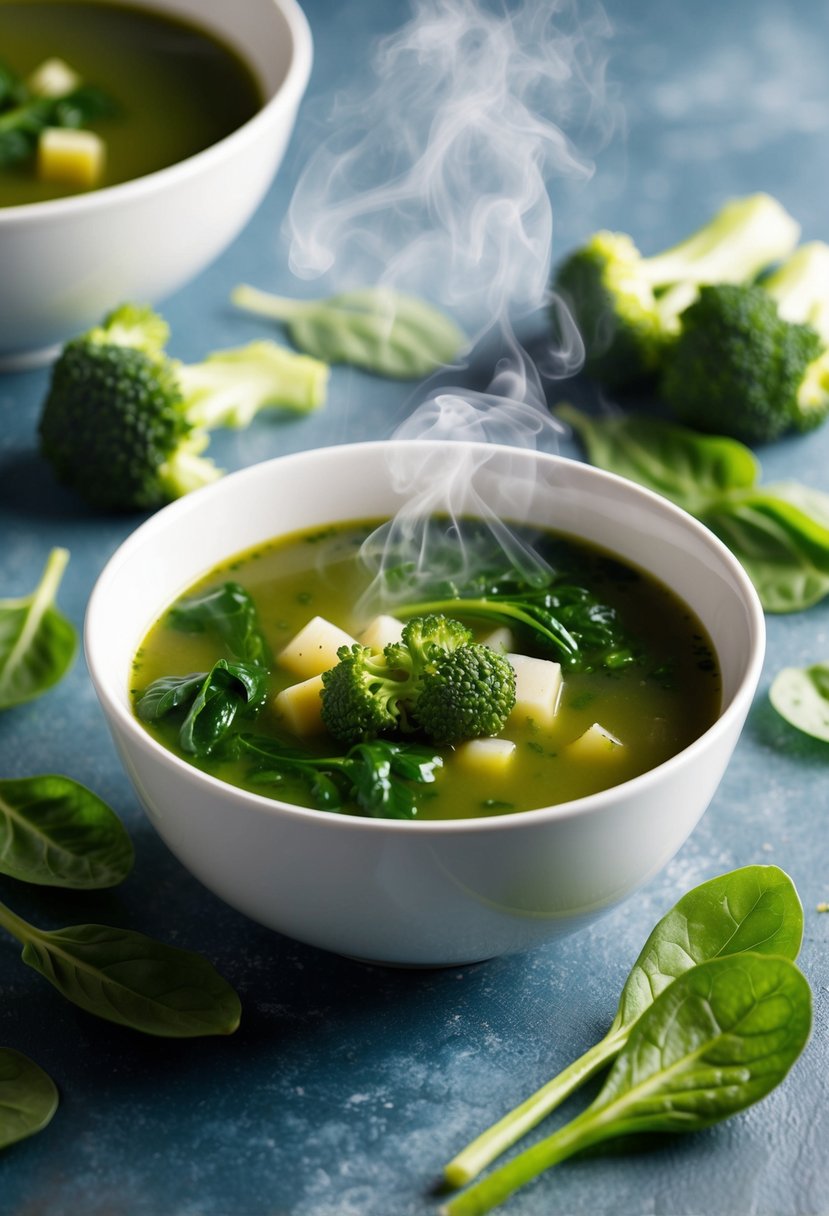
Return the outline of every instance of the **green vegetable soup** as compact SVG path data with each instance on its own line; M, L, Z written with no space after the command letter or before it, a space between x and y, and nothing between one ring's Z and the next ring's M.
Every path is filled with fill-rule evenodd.
M29 82L42 64L57 58L70 67L82 87L105 99L88 120L85 108L65 122L51 115L45 124L88 127L105 145L104 166L95 186L107 186L138 178L176 163L212 145L238 128L262 107L262 93L249 67L230 49L206 32L175 18L140 8L82 0L0 0L0 207L34 203L75 193L82 187L67 181L40 180L36 160L37 132L31 133L29 118L41 102L29 92ZM20 155L21 139L30 141L29 155Z
M537 638L517 624L508 636L507 652L561 662L562 681L553 719L542 723L529 712L511 712L499 737L516 745L503 763L481 762L465 744L422 749L443 759L433 776L410 781L413 814L419 819L472 818L540 808L597 792L648 771L689 745L715 721L720 707L720 673L710 640L697 617L663 584L601 550L558 534L518 529L552 568L551 589L576 603L561 617L568 622L566 635L582 639L582 650L575 656L546 652ZM397 590L396 608L375 593L381 580L361 556L361 546L377 525L359 522L283 537L231 559L199 582L151 628L135 658L132 679L132 698L138 707L150 687L179 689L164 696L164 714L139 713L147 730L168 748L219 778L266 795L296 803L361 813L351 798L336 807L323 796L326 791L290 764L264 763L264 753L232 746L234 734L266 740L295 758L343 757L349 748L322 730L293 733L274 698L301 678L280 664L279 654L314 617L321 617L356 639L378 612L407 615L398 593L405 563L385 565L384 584ZM183 745L183 676L210 672L221 659L221 687L244 658L266 679L266 693L246 680L247 701L224 738L208 755ZM230 587L250 598L261 638L254 642L250 627L240 641L239 614L188 617L183 607L210 590ZM493 639L493 623L464 612L463 598L444 615L467 623L479 642ZM612 624L612 644L591 651L587 643L599 627L607 634ZM204 723L215 723L222 699L201 701ZM425 744L422 737L400 733L389 737L396 742ZM412 604L425 598L419 592L408 597Z

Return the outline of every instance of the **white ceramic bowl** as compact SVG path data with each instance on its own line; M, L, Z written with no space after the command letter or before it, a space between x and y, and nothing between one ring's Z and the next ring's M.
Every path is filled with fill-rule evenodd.
M310 451L255 465L162 509L128 538L105 567L89 602L84 638L91 677L124 763L149 817L174 854L213 892L257 921L307 943L363 959L408 965L456 965L526 948L589 923L656 873L684 843L713 796L740 733L759 677L764 651L764 620L757 596L737 561L709 531L667 501L620 478L572 460L510 448L469 444L389 441ZM613 789L560 806L479 820L428 822L373 820L298 808L226 785L188 765L155 742L131 714L128 692L131 659L147 629L176 596L220 561L273 536L339 521L390 516L408 500L400 461L434 471L457 454L476 458L477 471L454 480L455 508L477 511L482 501L504 517L548 525L600 544L653 573L686 600L709 630L720 660L724 685L722 716L696 742L666 763Z
M281 161L310 72L312 57L311 34L296 0L149 0L146 7L181 17L217 35L252 67L267 101L254 117L218 143L179 163L133 181L81 195L34 204L0 208L0 371L44 361L63 341L99 320L108 309L125 300L154 302L178 288L206 266L237 235L260 202Z

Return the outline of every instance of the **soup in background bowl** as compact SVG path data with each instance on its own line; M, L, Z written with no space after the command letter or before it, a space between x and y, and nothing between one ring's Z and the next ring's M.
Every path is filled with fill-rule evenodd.
M452 965L523 949L588 923L619 902L666 864L696 825L716 790L748 712L763 659L764 622L757 596L739 564L714 535L667 501L626 481L569 459L498 446L394 440L306 452L255 465L163 509L133 533L107 564L90 599L84 641L91 675L122 759L148 816L175 855L213 892L260 923L313 945L359 958L401 965ZM648 771L594 794L530 810L463 819L385 820L298 806L233 785L188 763L150 735L132 711L133 660L154 622L196 582L236 555L281 537L358 520L389 519L408 509L423 468L431 470L446 496L431 509L473 519L509 520L579 538L650 574L689 607L711 641L721 681L721 704L716 720L676 754ZM451 476L460 460L465 472Z
M0 207L0 371L45 362L62 342L89 327L123 300L155 302L182 286L218 255L234 239L260 203L281 162L310 73L313 48L308 24L295 0L249 0L231 5L224 0L156 0L149 6L133 0L124 7L116 0L96 0L94 8L117 10L121 21L132 8L202 32L210 44L226 49L261 100L251 113L251 98L241 102L230 125L203 137L201 150L158 146L158 158L142 158L123 174L132 178L79 194ZM166 141L182 116L168 100L169 122L158 142ZM91 65L89 84L103 84L119 104L117 81L93 78ZM155 64L146 63L149 90L154 88ZM118 123L113 118L108 137L115 138ZM5 4L0 0L0 33Z

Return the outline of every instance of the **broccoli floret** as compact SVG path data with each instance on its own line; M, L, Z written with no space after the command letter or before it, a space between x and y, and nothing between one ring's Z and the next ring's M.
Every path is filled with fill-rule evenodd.
M472 632L460 622L435 614L409 620L399 641L386 646L382 654L360 645L340 647L337 665L322 675L322 719L330 734L346 743L370 739L380 734L421 732L437 743L451 743L500 731L515 700L515 673L507 659L472 641Z
M707 224L678 245L660 254L644 258L629 235L601 230L565 260L556 273L554 289L569 307L585 346L585 371L607 385L618 389L656 376L669 341L678 332L680 315L694 299L703 284L748 282L771 263L790 254L798 239L799 227L777 201L763 193L728 202Z
M424 616L413 617L404 625L400 642L387 646L384 653L389 667L398 669L413 681L418 680L433 662L440 657L472 642L473 636L471 630L460 622L436 613L431 613Z
M393 732L405 721L401 699L409 684L407 676L388 666L385 656L367 647L357 644L338 649L338 664L322 674L322 719L330 734L343 741L352 742L373 738L380 734Z
M819 241L805 245L760 285L723 285L703 288L699 299L682 316L682 330L674 344L662 378L662 396L679 421L698 429L728 435L750 444L772 441L789 430L806 431L822 423L829 409L829 247Z
M200 364L184 365L165 354L169 332L165 321L149 307L122 305L97 326L67 343L55 364L39 427L41 451L52 465L59 480L97 507L132 510L154 508L222 476L212 461L200 455L209 443L208 431L219 426L246 426L265 405L281 405L303 413L323 404L328 373L327 365L264 341L211 355Z
M495 735L502 730L515 701L515 671L508 659L481 644L471 643L438 657L422 678L413 711L416 723L435 744L450 744L475 737Z

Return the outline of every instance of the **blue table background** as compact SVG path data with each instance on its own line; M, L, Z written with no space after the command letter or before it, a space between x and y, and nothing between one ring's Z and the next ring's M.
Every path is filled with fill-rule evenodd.
M829 834L826 829L829 746L795 735L767 706L769 680L781 666L829 659L829 602L804 614L769 619L768 655L757 698L727 775L701 825L673 862L640 893L587 932L526 955L443 972L396 972L342 960L265 931L222 904L183 870L147 824L114 753L81 656L58 689L0 718L0 774L67 772L115 806L133 836L138 861L127 883L110 893L87 895L34 890L4 879L0 897L44 927L93 919L126 925L207 954L238 989L244 1005L242 1028L230 1039L178 1043L146 1039L78 1012L21 963L14 942L0 941L0 1042L30 1054L58 1081L62 1105L47 1131L9 1150L0 1161L0 1213L31 1216L428 1216L438 1206L430 1190L444 1161L472 1136L596 1040L610 1023L622 981L654 921L691 885L738 865L773 862L793 875L804 901L806 930L801 963L816 997L814 1037L786 1083L762 1104L724 1126L640 1151L571 1161L517 1195L505 1210L517 1216L589 1213L593 1216L810 1216L829 1212L828 917L816 909L829 895ZM657 249L685 233L730 195L767 189L800 220L805 238L829 238L829 7L819 1L608 0L607 76L616 127L588 182L549 183L555 214L555 258L600 225L631 231L646 249ZM410 10L400 0L305 1L316 44L314 73L291 148L277 182L244 234L199 279L164 303L176 356L194 361L210 350L264 335L266 326L229 308L228 291L243 279L289 294L293 286L277 230L317 129L314 118L325 99L367 70L364 47L405 20ZM140 519L95 515L57 487L37 455L36 430L47 370L0 377L0 596L22 595L33 588L50 547L64 544L73 554L60 598L65 612L80 626L91 587L104 562ZM406 412L413 388L337 368L325 414L295 422L260 417L247 432L215 438L212 451L227 469L310 446L387 436ZM790 476L829 491L828 429L762 450L765 480ZM579 1096L552 1119L558 1122L582 1107Z

